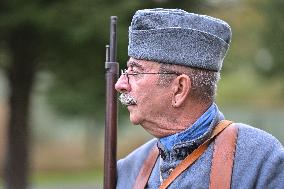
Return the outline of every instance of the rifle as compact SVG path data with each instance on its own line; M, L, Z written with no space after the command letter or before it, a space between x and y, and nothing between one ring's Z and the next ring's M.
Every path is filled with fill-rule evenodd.
M114 87L119 75L118 71L119 69L119 65L116 61L117 51L117 36L116 32L117 24L117 16L110 16L110 45L106 45L106 60L105 64L106 74L106 106L105 129L105 141L104 164L104 189L116 189L116 159L117 137L117 95L116 91Z

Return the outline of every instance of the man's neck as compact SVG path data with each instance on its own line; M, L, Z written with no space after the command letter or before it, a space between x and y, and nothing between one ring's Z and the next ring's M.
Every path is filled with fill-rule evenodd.
M189 105L177 108L173 108L169 114L164 116L160 119L158 120L154 120L151 122L148 121L140 125L148 132L152 135L158 138L160 138L174 134L183 131L191 126L199 117L205 113L208 108L213 104L211 103L204 104L198 103L190 105L189 107Z

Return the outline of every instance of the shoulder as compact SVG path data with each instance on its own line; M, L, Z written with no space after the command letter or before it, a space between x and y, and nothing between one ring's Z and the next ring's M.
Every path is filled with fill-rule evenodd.
M282 159L283 157L284 159L284 150L283 146L274 136L267 132L257 128L247 125L239 123L236 123L237 127L239 128L237 144L237 149L236 149L239 154L236 154L245 157L249 157L254 158L254 160L258 159L258 158L270 156L270 157L275 156L275 157L280 155ZM259 155L256 158L255 155Z
M120 188L120 184L122 188L129 188L124 185L128 184L130 189L134 182L145 159L148 155L153 146L157 144L157 139L152 139L146 143L136 149L124 158L119 160L117 164L117 188Z
M234 163L233 180L232 188L240 188L245 185L248 188L277 188L277 186L284 184L284 148L280 142L276 138L270 134L262 130L253 127L248 125L237 123L239 129Z
M135 163L131 161L134 160L135 160L136 163L137 159L142 159L144 160L147 156L149 152L152 148L157 142L157 139L153 139L149 141L137 148L132 152L124 158L119 160L118 163L120 165L126 164L129 163Z
M258 149L262 149L262 150L266 148L268 149L272 147L282 149L283 151L283 147L282 145L274 136L267 132L257 128L253 127L252 126L240 123L236 123L237 127L239 128L238 137L238 146L243 146L247 148L250 146L251 146Z

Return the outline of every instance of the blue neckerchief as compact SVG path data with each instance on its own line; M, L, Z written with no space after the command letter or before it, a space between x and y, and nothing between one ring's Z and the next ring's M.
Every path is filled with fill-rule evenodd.
M181 132L168 136L161 138L160 137L160 142L164 145L166 149L170 151L174 146L174 145L178 143L192 140L196 139L205 133L208 129L211 123L218 112L217 106L214 102L207 111L191 126L185 130Z

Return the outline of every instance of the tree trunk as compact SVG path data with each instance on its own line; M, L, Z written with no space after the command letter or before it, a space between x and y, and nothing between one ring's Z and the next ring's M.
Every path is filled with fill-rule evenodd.
M9 98L10 117L9 119L7 133L8 137L6 158L4 174L5 178L5 189L25 189L28 187L29 167L29 152L30 136L29 115L30 101L32 88L36 69L35 70L36 52L36 32L31 25L21 25L14 29L7 40L9 50L10 50L12 61L7 71L10 89Z

